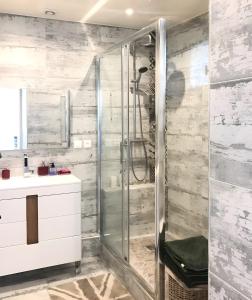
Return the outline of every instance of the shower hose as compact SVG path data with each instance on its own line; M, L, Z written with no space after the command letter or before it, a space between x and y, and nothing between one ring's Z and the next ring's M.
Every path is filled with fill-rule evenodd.
M144 178L139 178L136 174L133 157L133 146L134 142L133 140L130 144L130 148L131 164L132 172L135 178L138 182L142 182L146 179L147 175L148 167L148 160L146 146L144 139L143 130L142 119L142 115L140 101L140 96L138 90L139 92L139 85L137 82L136 89L137 97L138 101L139 115L140 127L140 131L142 142L141 142L143 146L145 162L145 173L143 177Z

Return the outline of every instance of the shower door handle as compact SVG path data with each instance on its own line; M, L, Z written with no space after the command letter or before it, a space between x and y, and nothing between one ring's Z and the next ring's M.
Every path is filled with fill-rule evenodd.
M127 147L128 143L127 145L127 141L121 141L120 144L120 163L122 164L124 160L123 159L123 155L124 147Z
M120 162L122 165L122 159L123 161L122 157L123 153L122 154L123 150L123 146L121 141L120 144Z
M120 162L122 165L123 161L123 152L124 148L123 150L124 144L123 142L120 142Z

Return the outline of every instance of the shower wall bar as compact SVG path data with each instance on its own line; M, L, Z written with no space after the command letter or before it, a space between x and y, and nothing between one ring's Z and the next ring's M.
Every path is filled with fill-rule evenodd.
M101 128L102 114L101 116L102 110L101 88L100 83L100 57L96 55L95 62L95 78L96 92L97 114L97 160L96 173L97 189L96 193L97 205L97 212L98 216L97 221L97 232L101 235L102 214L101 213L101 192L100 194L101 188L101 141L102 143L101 136Z
M130 48L129 44L127 44L122 46L121 65L121 76L122 84L121 89L122 101L121 105L122 125L122 130L123 134L122 135L121 144L124 145L126 139L127 141L127 145L129 145L129 136L127 133L125 137L125 132L129 133L129 111L128 109L126 119L122 116L125 116L124 111L126 103L129 107L129 59ZM123 210L122 214L124 222L123 223L122 242L123 250L123 259L128 261L129 255L129 201L125 201L125 199L129 199L129 169L125 165L127 163L123 157L123 150L121 154L122 160L122 170L126 170L125 171L122 176L122 183L123 193L122 191L123 202L122 204ZM129 147L127 147L127 157L129 157L130 153ZM126 80L124 81L124 77Z
M164 300L165 298L164 292L165 288L164 267L160 259L160 246L165 237L165 168L166 170L165 161L165 115L166 81L166 70L167 60L166 55L167 41L166 32L167 24L165 19L161 18L156 22L140 30L120 43L115 45L107 51L96 57L96 84L97 102L98 110L97 119L98 137L97 141L98 145L98 151L97 156L98 160L97 171L97 193L98 203L99 225L99 231L101 235L101 242L102 240L102 217L101 188L101 158L102 144L101 146L102 136L101 120L102 118L102 105L100 79L100 59L114 50L118 48L122 50L122 57L129 56L129 44L146 35L153 31L156 31L156 68L155 79L156 91L155 100L156 122L155 145L156 152L155 161L155 249L155 300ZM122 109L129 100L128 96L125 98L125 89L129 90L129 83L122 84ZM123 240L128 240L128 228L124 229ZM125 210L123 211L128 213L128 204L124 203ZM126 269L130 269L128 264L125 260L125 265ZM124 244L126 254L128 251L127 247ZM123 57L122 60L122 69L126 67L123 64ZM128 71L126 71L126 77L129 81L128 75ZM129 174L125 175L129 178ZM142 286L145 286L144 281ZM130 67L127 65L126 69ZM128 227L128 221L126 225Z
M156 64L155 87L155 103L156 121L155 144L155 252L155 264L156 268L155 273L155 292L157 300L165 299L165 273L164 266L160 259L160 245L165 239L165 174L166 170L165 161L165 146L166 142L165 135L165 127L166 121L165 117L166 113L166 70L167 66L166 62L167 58L166 53L167 49L166 32L166 21L163 19L159 19L157 23L156 48Z

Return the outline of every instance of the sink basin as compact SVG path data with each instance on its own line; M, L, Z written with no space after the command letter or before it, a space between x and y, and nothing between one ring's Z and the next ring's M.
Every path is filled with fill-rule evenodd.
M63 185L67 183L80 183L80 179L71 174L66 175L46 176L42 176L22 177L24 176L16 177L12 177L8 180L0 180L0 190L13 189L17 189L31 187L47 186L54 185Z

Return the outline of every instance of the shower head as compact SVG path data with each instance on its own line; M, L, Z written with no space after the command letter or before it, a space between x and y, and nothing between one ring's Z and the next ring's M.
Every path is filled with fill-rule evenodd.
M136 82L139 83L141 79L142 74L148 71L148 68L146 67L142 67L138 69L139 74L137 79Z
M148 68L146 67L140 67L142 68L138 68L140 69L138 70L140 74L144 73L148 71Z
M152 32L150 33L149 33L147 37L148 37L148 39L147 43L146 43L143 45L147 48L150 48L155 47L155 34L156 33Z

